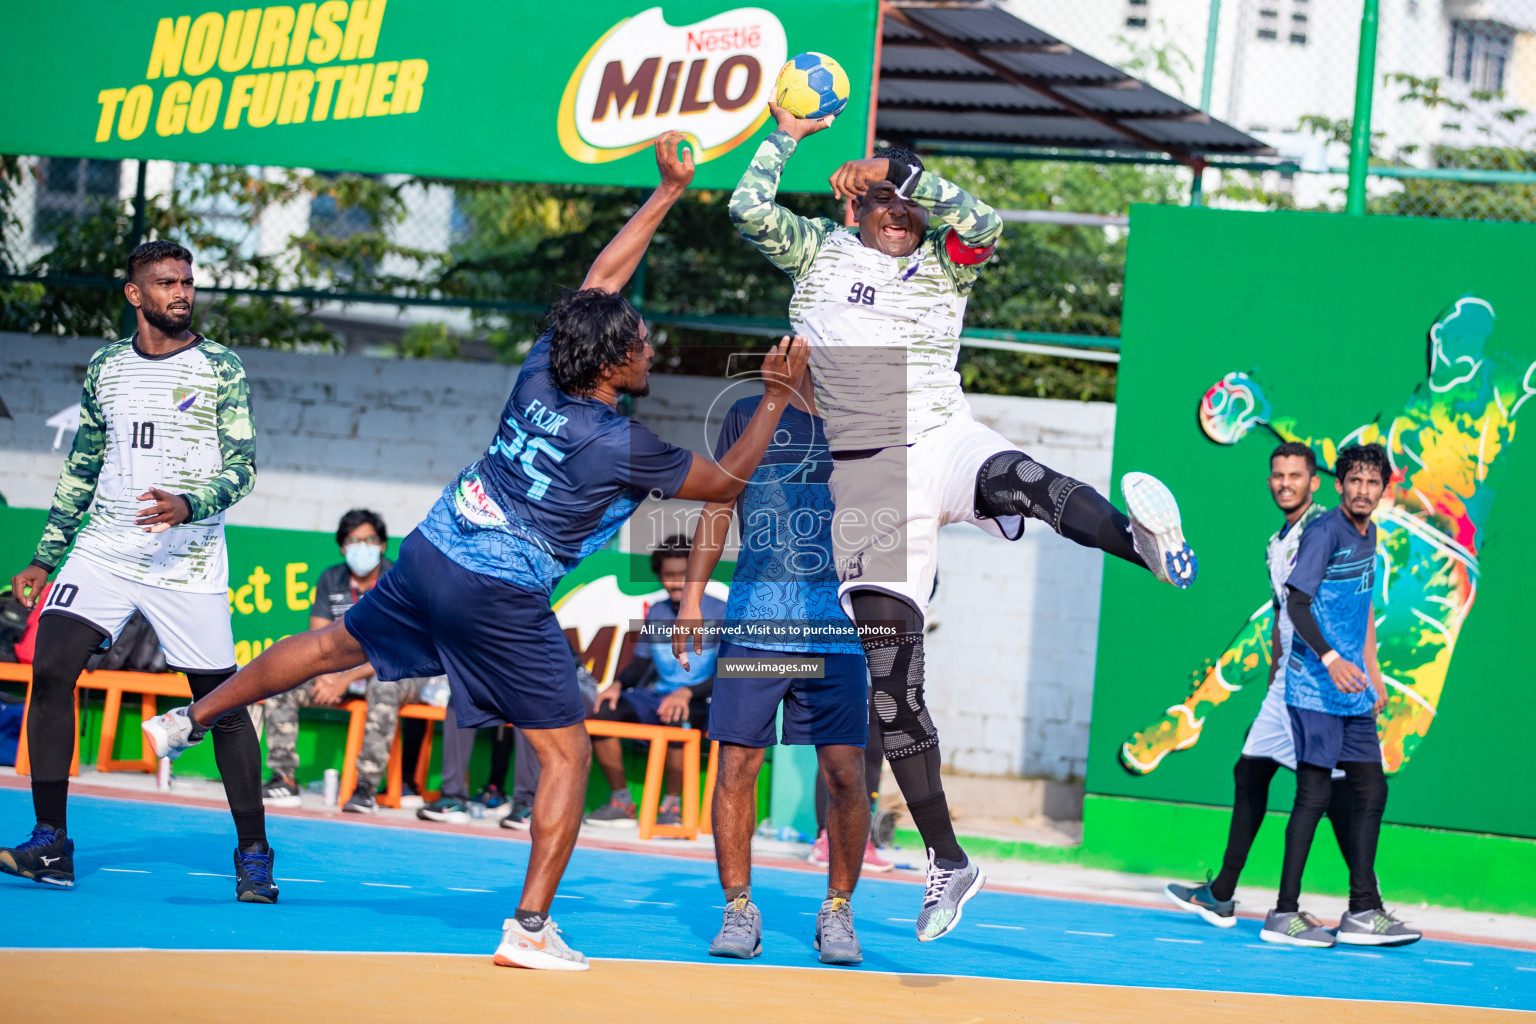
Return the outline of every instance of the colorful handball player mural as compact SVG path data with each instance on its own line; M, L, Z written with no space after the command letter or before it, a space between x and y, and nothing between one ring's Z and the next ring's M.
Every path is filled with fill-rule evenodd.
M1247 373L1230 373L1207 391L1200 404L1199 422L1207 437L1220 444L1235 444L1255 427L1266 427L1282 440L1303 442L1314 450L1320 469L1332 471L1337 450L1348 443L1385 443L1394 469L1390 487L1375 515L1380 564L1374 601L1381 668L1390 696L1377 722L1386 772L1393 773L1405 766L1434 720L1460 630L1475 601L1479 575L1478 553L1495 497L1496 476L1514 436L1516 415L1536 390L1536 365L1486 348L1496 317L1490 303L1471 296L1458 300L1438 317L1428 332L1428 375L1395 415L1385 415L1339 441L1308 436L1293 420L1272 416L1270 401ZM1272 603L1266 602L1252 615L1217 659L1194 673L1192 692L1157 721L1122 744L1119 761L1132 774L1149 774L1170 753L1196 745L1207 713L1250 682L1263 685L1269 673Z

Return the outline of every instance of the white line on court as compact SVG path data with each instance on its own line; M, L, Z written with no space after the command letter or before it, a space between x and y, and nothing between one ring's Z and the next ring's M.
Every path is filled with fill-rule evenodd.
M294 882L303 883L325 884L325 880L310 879L304 878L297 878L283 877L276 880L280 883Z
M885 919L890 922L905 923L916 923L916 919L909 919L903 918L889 917Z
M207 877L234 878L235 876L231 874L200 872L188 872L188 876Z
M360 883L365 886L376 887L381 887L401 889L408 889L413 888L408 885L384 883L366 882Z
M131 873L148 874L152 872L146 870L134 869L125 869L104 867L99 869L106 872L119 873Z
M584 899L584 897L576 895L556 894L553 898L560 899L578 899L576 900Z
M1186 939L1162 937L1155 937L1154 941L1170 943L1189 944L1203 944L1203 940Z
M1532 972L1536 972L1536 967L1527 967L1518 966L1515 968L1517 971Z
M1474 966L1472 962L1426 958L1423 962L1454 966Z
M470 888L448 887L450 891L468 892L477 893L494 893L495 890L482 889L476 888Z
M1000 930L1026 930L1021 926L1015 926L977 923L976 927Z
M1114 933L1107 933L1088 931L1065 930L1066 934L1097 937L1115 937Z
M1382 954L1364 951L1344 950L1337 950L1338 954L1343 955L1349 955L1374 958L1381 958Z
M644 900L625 899L623 902L631 904L660 906L665 907L671 907L676 905L670 902L646 901Z

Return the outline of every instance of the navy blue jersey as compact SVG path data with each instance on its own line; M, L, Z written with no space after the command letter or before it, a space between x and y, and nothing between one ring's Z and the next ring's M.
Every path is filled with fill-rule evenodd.
M838 602L838 579L833 560L831 522L834 509L829 486L832 463L821 419L791 405L784 409L768 451L737 500L741 545L726 607L725 638L741 647L799 653L863 653L855 631ZM727 411L714 452L717 458L735 444L758 407L761 397L740 399Z
M669 444L598 399L569 395L556 388L549 374L550 341L546 333L531 349L504 409L502 422L484 457L465 468L434 505L418 529L448 557L469 570L547 593L588 554L602 548L647 495L670 498L681 488L691 466L692 452Z
M1364 670L1368 626L1371 620L1376 558L1377 532L1374 522L1362 536L1340 508L1336 508L1305 525L1294 567L1285 584L1312 597L1311 611L1324 639L1341 656ZM1286 703L1292 707L1341 716L1371 714L1377 694L1372 686L1359 693L1345 693L1337 688L1320 658L1298 635L1293 641L1286 671Z

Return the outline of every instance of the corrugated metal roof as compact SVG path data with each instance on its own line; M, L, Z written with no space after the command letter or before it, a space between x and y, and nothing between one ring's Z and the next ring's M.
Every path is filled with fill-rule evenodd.
M1014 146L1074 147L1137 153L1161 151L1190 164L1210 155L1272 155L1266 144L1021 20L987 0L885 0L876 129L881 138L941 152L946 140Z

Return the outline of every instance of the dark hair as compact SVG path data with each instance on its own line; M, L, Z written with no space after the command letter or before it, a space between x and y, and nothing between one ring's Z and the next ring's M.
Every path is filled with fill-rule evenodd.
M925 169L921 158L913 151L903 147L891 146L877 148L871 156L875 159L892 159L920 170Z
M1380 443L1348 445L1339 451L1335 463L1335 476L1340 482L1344 480L1350 469L1357 467L1376 467L1384 486L1390 482L1392 470L1386 449Z
M338 546L344 546L347 536L360 525L370 524L376 532L381 542L387 543L387 531L384 520L376 513L370 510L358 508L350 510L343 515L337 528L336 537Z
M1271 465L1275 459L1283 457L1300 457L1305 460L1310 476L1317 476L1316 455L1308 445L1298 442L1291 441L1282 443L1275 448L1270 457Z
M129 281L137 281L140 271L146 268L166 260L179 260L189 264L193 263L193 257L190 251L180 244L161 239L145 242L137 246L130 252L127 263L127 275Z
M588 395L595 388L603 371L626 362L642 343L642 318L632 305L618 294L601 289L570 290L550 307L546 323L550 336L550 375L556 387L571 395Z
M688 558L691 552L691 544L687 536L680 534L675 534L667 537L656 547L650 552L650 562L652 571L659 579L661 571L661 564L663 560L676 557Z

